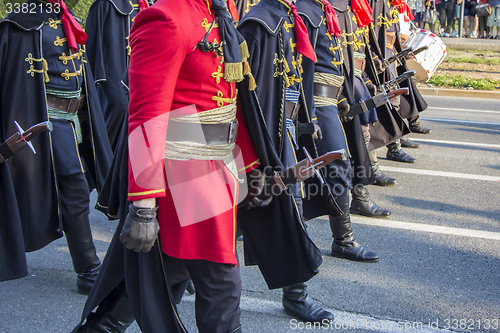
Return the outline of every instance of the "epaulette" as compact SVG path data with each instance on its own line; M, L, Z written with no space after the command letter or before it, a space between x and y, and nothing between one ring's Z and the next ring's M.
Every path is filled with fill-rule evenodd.
M273 11L259 3L253 7L251 9L244 17L239 23L239 27L244 25L248 22L256 22L260 24L265 27L268 32L274 36L276 35L279 29L284 22L285 17L288 16Z
M324 16L324 11L322 6L320 3L316 3L316 1L310 2L306 2L302 1L297 3L297 10L300 15L305 17L310 23L310 24L316 28L319 28L323 20L321 16Z
M340 12L344 12L348 11L350 6L347 0L329 0L329 1L334 9L339 11Z

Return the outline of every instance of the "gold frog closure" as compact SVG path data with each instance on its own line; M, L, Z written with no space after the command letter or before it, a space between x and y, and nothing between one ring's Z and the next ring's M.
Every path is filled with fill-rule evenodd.
M43 57L39 59L33 57L33 56L30 52L27 57L26 59L25 57L25 62L28 62L30 65L30 69L26 72L32 77L34 77L35 73L42 74L44 78L45 83L49 82L49 77L47 73L48 69L48 64L46 60ZM41 63L42 69L38 70L34 68L34 63L38 63L36 62Z

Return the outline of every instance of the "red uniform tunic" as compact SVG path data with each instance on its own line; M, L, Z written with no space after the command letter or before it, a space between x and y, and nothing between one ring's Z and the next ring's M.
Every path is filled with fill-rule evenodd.
M236 97L235 84L226 82L222 76L224 68L221 57L215 52L203 52L195 48L209 30L214 17L209 0L180 1L176 0L159 0L151 8L141 11L136 17L129 37L132 50L129 70L130 92L129 117L129 201L150 198L158 198L158 217L160 228L159 232L163 250L167 255L181 259L200 259L222 263L236 264L235 253L236 211L238 199L238 181L221 160L164 160L166 173L163 168L163 155L169 118L213 109L233 103ZM257 157L242 119L238 116L240 123L236 145L240 147L245 167L239 169L241 173L247 172L258 166ZM221 43L217 24L208 36L208 42Z

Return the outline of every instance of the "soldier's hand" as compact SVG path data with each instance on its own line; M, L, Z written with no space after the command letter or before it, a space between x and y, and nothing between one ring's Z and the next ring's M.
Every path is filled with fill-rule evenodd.
M126 217L119 239L128 249L131 249L136 252L149 252L153 246L157 236L159 229L157 218L157 211L158 207L150 208L137 207L133 204L129 204L129 212Z
M313 139L317 140L318 139L323 139L323 135L320 126L318 124L314 123L314 130L315 130L313 134L312 135Z
M342 118L349 112L350 108L350 106L347 101L345 101L337 105L338 110L338 114L340 118Z
M369 91L371 95L371 96L375 96L377 93L377 89L376 85L371 82L368 82L366 85L366 86Z
M377 74L380 74L384 72L385 70L383 63L379 58L374 58L376 59L373 59L376 71L377 71Z
M246 197L239 205L242 206L247 206L247 208L263 207L269 205L272 200L273 196L272 195L261 197L262 192L264 188L266 181L266 177L264 173L259 169L254 169L247 173L248 193Z

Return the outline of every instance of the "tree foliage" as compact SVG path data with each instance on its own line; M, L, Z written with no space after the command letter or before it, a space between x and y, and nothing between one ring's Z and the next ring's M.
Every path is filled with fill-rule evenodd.
M84 26L88 11L94 0L65 0L65 2L69 8L73 9L76 15L82 22L82 26ZM7 14L6 12L7 8L5 4L8 3L24 3L24 0L0 0L0 18L3 18Z

